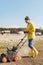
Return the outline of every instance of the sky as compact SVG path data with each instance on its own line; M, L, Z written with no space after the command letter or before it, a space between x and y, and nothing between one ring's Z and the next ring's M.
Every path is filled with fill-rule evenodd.
M32 22L34 23L35 27L39 28L38 27L40 28L41 26L43 29L43 0L0 0L0 27L9 27L7 28L12 27L26 27L26 22L25 24L24 18L27 16L29 16Z

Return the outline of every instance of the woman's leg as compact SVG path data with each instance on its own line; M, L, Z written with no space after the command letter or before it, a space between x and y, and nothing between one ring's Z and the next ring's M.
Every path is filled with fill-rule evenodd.
M28 41L28 45L31 49L31 53L30 56L34 57L39 54L38 53L38 52L33 45L33 39L29 39Z
M33 39L29 39L28 42L28 46L31 48L33 48Z

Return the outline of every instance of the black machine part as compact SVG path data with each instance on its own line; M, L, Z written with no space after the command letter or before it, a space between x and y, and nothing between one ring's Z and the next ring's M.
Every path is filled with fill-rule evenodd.
M7 57L6 54L2 53L1 56L1 58L6 57Z

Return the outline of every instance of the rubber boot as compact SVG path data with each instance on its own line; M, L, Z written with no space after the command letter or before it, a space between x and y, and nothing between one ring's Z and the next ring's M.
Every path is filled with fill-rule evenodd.
M30 54L29 53L29 57L35 57L35 52L32 47Z
M33 47L34 53L35 51L35 56L39 55L38 54L38 52L35 47Z

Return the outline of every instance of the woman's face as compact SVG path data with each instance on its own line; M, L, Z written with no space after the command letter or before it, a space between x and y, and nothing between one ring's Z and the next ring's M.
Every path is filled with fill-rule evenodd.
M29 23L31 21L29 20L25 20L26 23Z

